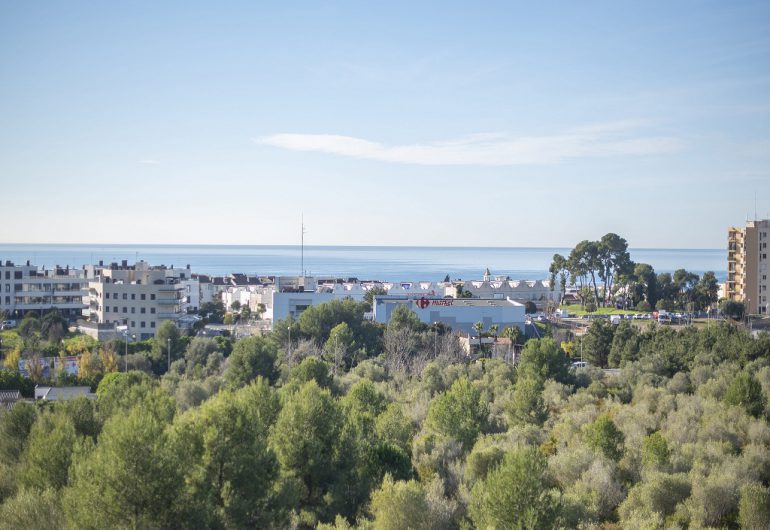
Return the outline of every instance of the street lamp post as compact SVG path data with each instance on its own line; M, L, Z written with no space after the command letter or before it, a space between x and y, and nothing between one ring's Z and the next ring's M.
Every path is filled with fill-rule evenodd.
M292 345L291 338L291 325L287 326L288 334L288 362L290 368L291 366L291 349Z
M170 336L167 340L167 372L170 372L171 343L171 339Z

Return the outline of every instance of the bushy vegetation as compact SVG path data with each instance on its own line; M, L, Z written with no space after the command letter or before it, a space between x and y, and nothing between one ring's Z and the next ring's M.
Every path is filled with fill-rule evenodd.
M96 399L54 403L18 404L0 417L0 528L316 528L323 529L608 528L770 528L770 407L770 335L756 339L729 324L675 331L665 326L597 328L583 346L584 355L623 369L615 376L596 368L574 371L564 350L550 338L526 341L515 367L500 359L468 360L449 333L426 327L405 311L385 329L361 320L362 304L335 302L307 310L298 321L279 322L271 336L242 339L230 346L211 339L179 340L170 370L158 377L151 363L144 371L108 372L99 379Z

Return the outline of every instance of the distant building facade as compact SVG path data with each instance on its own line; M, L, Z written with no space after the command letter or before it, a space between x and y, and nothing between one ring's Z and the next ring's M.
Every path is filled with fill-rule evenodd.
M189 269L175 269L162 266L152 267L144 261L140 261L130 266L124 261L121 265L113 264L107 267L101 266L94 267L94 278L89 281L89 305L83 312L84 319L94 323L127 326L127 334L134 335L140 340L154 337L161 322L165 320L177 320L186 313L188 289L187 281L191 276Z
M17 265L10 261L0 262L0 312L6 312L10 319L21 318L26 314L32 312L40 314L55 308L67 319L76 320L87 306L88 294L88 279L86 270L58 266L51 269L39 268L28 261L23 265Z
M525 320L525 309L523 304L512 300L467 298L463 299L447 298L414 298L387 295L374 297L373 309L375 321L386 325L390 320L392 313L397 307L405 305L417 315L421 322L428 324L440 322L454 331L474 335L478 334L473 326L480 321L483 325L483 331L488 330L490 326L497 325L500 334L507 327L517 326L524 332Z
M731 227L728 231L728 247L727 280L725 286L725 298L745 303L749 314L768 314L769 310L767 287L768 283L768 237L770 233L770 219L759 221L748 221L745 227Z

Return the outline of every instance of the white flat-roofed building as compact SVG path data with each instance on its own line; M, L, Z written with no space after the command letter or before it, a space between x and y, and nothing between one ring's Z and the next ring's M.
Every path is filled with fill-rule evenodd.
M335 300L351 299L357 302L363 302L365 293L360 283L336 283L319 286L316 291L272 291L272 316L273 322L289 317L297 319L308 307Z
M184 282L191 277L189 269L175 269L162 266L153 267L141 260L131 267L124 261L121 265L113 264L108 267L94 267L95 278L89 282L89 305L82 313L89 322L127 326L126 332L141 340L153 337L162 320L176 320L186 313L187 299L187 286Z
M558 303L561 299L561 289L558 282L551 291L550 280L512 280L499 277L492 279L485 273L485 278L481 280L465 281L462 287L464 291L468 291L472 296L478 298L509 299L521 302L531 301L538 305L550 302Z
M59 266L49 269L39 268L28 261L23 265L17 265L10 261L0 262L0 312L6 312L10 318L22 318L26 313L33 312L40 314L55 308L66 318L74 320L80 316L88 301L87 270Z
M384 324L389 322L392 312L399 306L405 305L417 315L421 322L428 324L439 322L449 327L454 331L467 333L472 336L477 333L474 328L475 323L481 322L486 330L493 325L497 325L500 333L507 327L518 326L523 332L525 321L525 309L523 304L512 300L467 298L460 299L450 298L415 298L387 295L389 296L375 296L373 305L374 321Z

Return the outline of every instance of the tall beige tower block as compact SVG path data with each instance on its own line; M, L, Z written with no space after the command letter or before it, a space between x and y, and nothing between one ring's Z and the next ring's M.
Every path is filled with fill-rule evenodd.
M745 228L731 227L728 231L728 246L727 281L725 288L727 298L745 303L750 314L768 314L768 294L767 290L768 282L768 234L770 234L770 219L759 221L747 221Z

